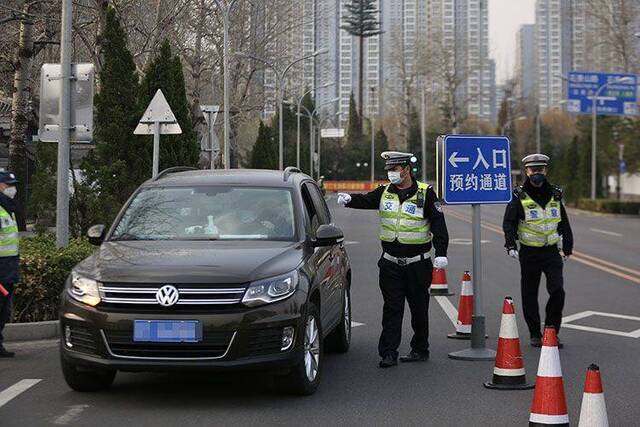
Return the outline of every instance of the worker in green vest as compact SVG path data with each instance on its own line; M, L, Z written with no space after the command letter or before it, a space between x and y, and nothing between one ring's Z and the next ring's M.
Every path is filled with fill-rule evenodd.
M381 360L378 366L385 368L397 365L405 298L411 311L411 323L414 333L409 354L400 358L400 362L413 362L426 361L429 357L428 326L429 287L431 283L433 266L443 268L447 266L448 233L442 209L435 193L430 185L417 181L411 174L412 153L384 152L385 166L390 183L365 194L354 194L338 193L338 204L354 209L375 209L379 211L379 235L383 252L377 264L380 270L379 282L384 302L381 333L378 349ZM431 263L432 244L435 249L435 260Z
M18 281L19 267L18 244L18 230L15 215L16 206L14 198L17 192L16 185L18 182L15 175L10 172L0 171L0 358L14 357L14 353L6 350L3 345L3 337L2 332L6 323L9 321L11 310L11 300L15 283Z
M503 229L505 236L505 245L508 255L519 260L521 268L521 288L523 312L530 333L531 345L535 347L542 347L541 322L538 303L538 297L541 274L545 274L549 299L546 305L546 313L545 326L553 326L559 333L565 297L563 285L563 264L573 252L573 237L567 214L562 201L562 190L558 187L550 184L546 179L549 157L542 154L531 154L522 159L527 178L522 186L515 189L512 200L507 206L503 222ZM562 243L562 255L558 250ZM516 241L520 243L519 250Z

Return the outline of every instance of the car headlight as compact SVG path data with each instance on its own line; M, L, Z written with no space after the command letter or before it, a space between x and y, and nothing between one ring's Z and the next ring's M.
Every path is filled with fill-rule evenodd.
M264 304L271 303L285 299L292 295L297 289L299 278L297 271L295 271L279 276L261 280L251 283L247 289L243 298L242 303L248 306L256 306Z
M72 271L69 281L68 280L67 292L69 296L78 301L91 306L96 306L101 300L99 292L99 282L80 275Z

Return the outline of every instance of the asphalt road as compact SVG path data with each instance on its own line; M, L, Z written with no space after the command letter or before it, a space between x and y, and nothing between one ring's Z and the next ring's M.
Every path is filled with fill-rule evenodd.
M405 365L385 370L377 368L377 343L380 327L382 301L378 286L376 261L380 254L376 213L333 208L335 222L344 229L353 269L353 319L364 324L354 328L351 350L345 355L328 355L320 389L313 397L299 398L279 394L270 387L268 378L255 375L204 375L118 374L113 388L107 392L88 394L72 392L64 383L58 364L57 343L53 341L8 345L19 353L15 360L0 360L0 426L83 425L99 426L254 425L369 425L498 426L527 425L533 391L490 391L481 385L491 377L493 362L453 361L446 354L466 347L468 342L447 339L446 334L454 330L452 322L436 300L430 300L431 359L428 363ZM640 339L631 332L640 330L640 222L638 218L603 216L571 212L577 253L566 265L565 276L567 296L565 316L574 316L560 333L566 347L560 353L571 423L577 426L586 368L591 363L599 363L602 373L610 424L617 426L638 426L640 394ZM518 264L505 255L502 236L499 232L503 206L484 207L483 212L483 296L489 336L488 345L495 349L502 302L505 295L513 295L518 313L518 322L528 379L535 380L539 350L530 347L520 308ZM452 241L449 251L448 283L458 295L463 270L471 269L471 244L470 208L448 206L445 211ZM28 389L3 404L2 393L13 386L13 390L23 385ZM408 309L401 352L407 351L410 334ZM42 380L28 388L25 379ZM448 299L457 307L457 295ZM545 292L541 292L541 303L545 301Z

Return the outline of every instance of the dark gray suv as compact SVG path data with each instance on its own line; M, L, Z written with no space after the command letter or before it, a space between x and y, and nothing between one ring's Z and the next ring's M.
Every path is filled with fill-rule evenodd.
M351 334L350 265L343 244L343 233L332 224L330 213L316 182L295 168L279 171L243 170L207 171L172 168L144 184L132 195L108 231L103 225L93 226L88 233L89 239L100 248L72 270L63 293L60 313L62 370L69 387L79 391L106 389L113 381L117 371L161 371L191 369L256 369L272 371L284 377L277 382L296 394L312 394L318 386L323 368L323 350L347 352Z

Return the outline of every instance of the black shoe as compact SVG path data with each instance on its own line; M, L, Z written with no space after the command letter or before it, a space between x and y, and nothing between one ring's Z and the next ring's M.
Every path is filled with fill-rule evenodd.
M398 362L396 357L390 355L386 355L379 363L379 367L382 368L387 368L391 367L396 366Z
M424 353L420 353L416 351L412 350L408 355L400 357L400 361L404 363L416 362L420 362L427 361L429 358L429 352Z
M542 338L540 337L531 337L530 343L532 347L536 347L538 348L542 347Z
M561 342L559 338L557 338L558 348L560 349L564 347L563 343Z
M15 356L15 353L13 352L7 351L1 343L0 345L0 358L11 358Z

